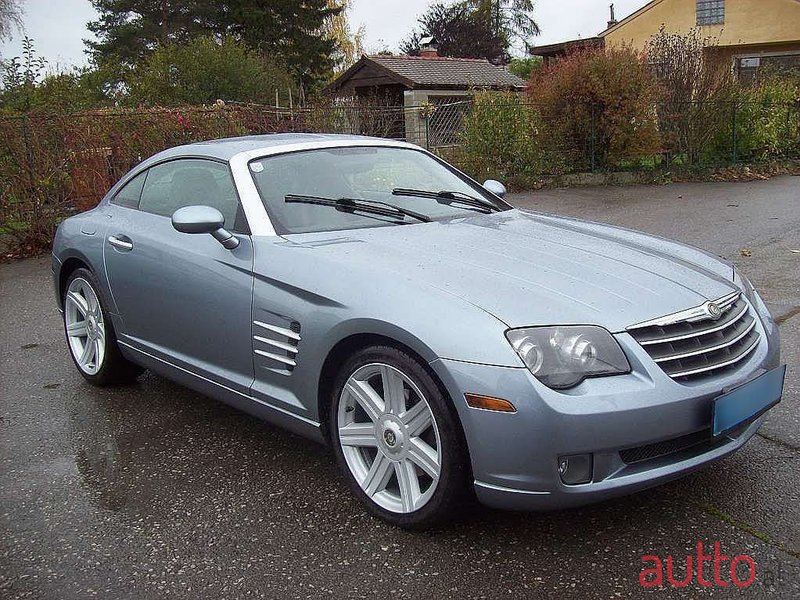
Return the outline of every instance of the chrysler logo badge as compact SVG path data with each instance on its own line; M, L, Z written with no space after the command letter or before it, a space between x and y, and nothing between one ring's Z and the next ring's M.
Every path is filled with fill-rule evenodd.
M720 318L722 314L722 310L716 303L712 302L708 302L706 305L706 311L709 317L715 320Z

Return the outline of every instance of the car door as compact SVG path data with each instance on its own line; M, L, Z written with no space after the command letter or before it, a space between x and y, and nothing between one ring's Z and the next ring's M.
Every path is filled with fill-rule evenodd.
M228 165L218 161L191 158L173 160L155 165L132 180L108 204L108 224L105 235L104 250L105 267L114 302L122 324L119 338L122 343L244 393L248 391L253 379L253 363L251 345L251 321L253 246ZM225 217L225 226L236 234L241 243L232 250L226 249L209 234L181 234L172 227L171 214L186 205L207 205L219 209Z

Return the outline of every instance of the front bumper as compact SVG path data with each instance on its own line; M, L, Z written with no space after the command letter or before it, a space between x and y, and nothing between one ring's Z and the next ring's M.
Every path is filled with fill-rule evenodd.
M488 505L504 509L541 510L577 506L642 490L684 475L736 451L756 433L763 417L746 423L728 434L713 438L710 433L713 399L780 364L778 329L760 300L755 307L760 316L761 340L756 350L733 371L683 384L668 377L628 333L616 335L634 370L627 375L590 379L563 393L541 385L526 368L502 367L439 359L431 363L454 400L465 433L478 499ZM564 485L558 471L558 457L587 453L593 454L592 482L578 485ZM518 408L516 414L470 409L464 399L464 392L506 398ZM662 441L675 451L649 454L648 450ZM682 446L679 440L694 440L689 447Z

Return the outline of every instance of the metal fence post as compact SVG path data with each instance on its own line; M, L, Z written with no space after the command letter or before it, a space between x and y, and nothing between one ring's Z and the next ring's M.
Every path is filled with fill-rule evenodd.
M792 108L793 108L791 103L787 103L786 106L785 132L786 140L789 140L791 136L791 130ZM791 146L787 145L785 149L780 152L787 157L791 155Z
M738 110L737 102L733 100L732 119L732 142L733 158L733 162L736 163L738 158L737 153L737 108Z
M430 151L429 130L429 117L425 117L427 118L424 118L425 128L425 137L426 149Z
M591 103L591 136L590 141L591 163L591 172L594 172L596 168L596 107L595 103Z

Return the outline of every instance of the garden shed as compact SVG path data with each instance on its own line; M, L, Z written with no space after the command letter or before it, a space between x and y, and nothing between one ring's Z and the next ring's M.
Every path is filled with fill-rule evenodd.
M476 90L523 91L527 82L501 66L497 66L484 59L475 59L440 57L433 48L424 48L420 56L365 55L328 86L328 92L338 96L350 96L357 99L372 98L388 107L400 108L397 126L403 129L398 136L413 142L428 146L447 145L450 123L456 124L470 92Z

